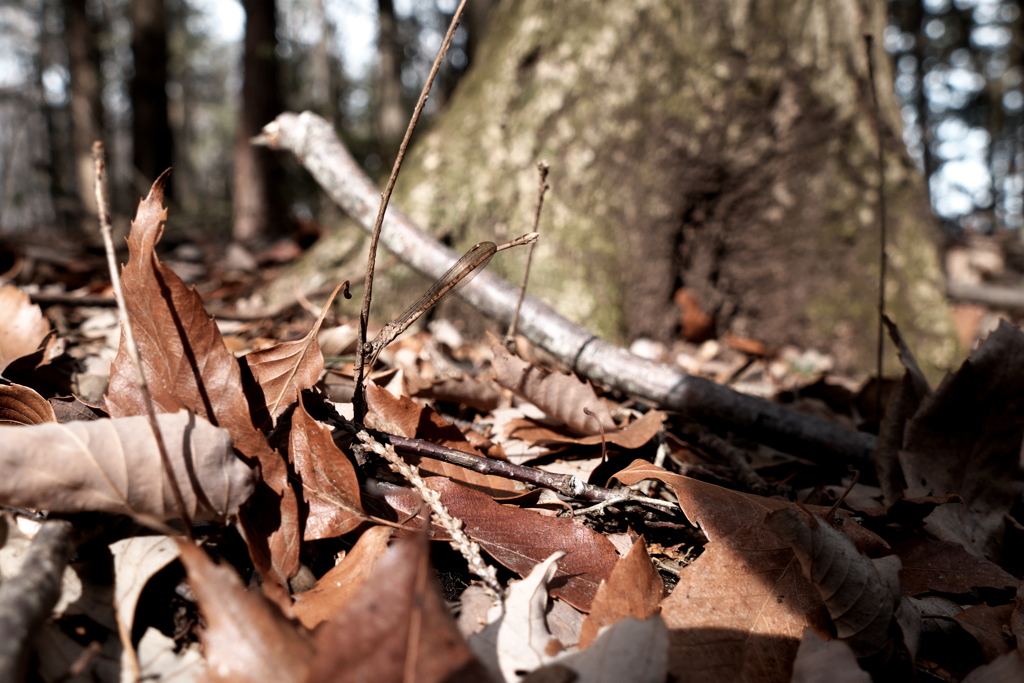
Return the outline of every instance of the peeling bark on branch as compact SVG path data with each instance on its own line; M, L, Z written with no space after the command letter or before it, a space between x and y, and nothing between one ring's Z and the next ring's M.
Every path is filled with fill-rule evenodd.
M540 346L581 376L682 413L695 421L712 424L788 452L819 460L830 453L861 464L869 463L875 448L876 438L822 419L800 413L688 374L676 367L644 360L602 339L581 326L571 323L537 298L527 295L520 314L519 332L536 345ZM381 193L366 176L327 122L311 112L282 114L264 129L260 142L272 148L291 151L339 206L366 230L372 229ZM442 275L460 255L432 239L395 208L388 208L381 236L383 244L411 267L430 279ZM494 273L484 272L459 293L461 297L485 315L505 325L511 320L518 296L517 288Z

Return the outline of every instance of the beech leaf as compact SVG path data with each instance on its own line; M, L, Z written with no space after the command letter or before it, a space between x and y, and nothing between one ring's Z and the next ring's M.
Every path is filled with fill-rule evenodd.
M919 409L906 428L904 448L899 457L908 483L905 496L916 497L956 493L963 498L963 505L944 505L933 511L926 520L928 530L943 540L960 543L971 552L996 561L1001 557L1006 516L1021 494L1022 488L1020 458L1024 424L1020 418L1024 411L1024 333L1004 321L990 336L981 342L955 374L948 376L932 394L924 398Z
M305 681L314 651L309 636L297 625L287 620L276 606L259 594L246 590L235 570L227 565L218 565L201 549L190 543L178 540L178 545L182 562L187 572L189 582L205 621L205 628L200 632L207 664L207 680L220 683L301 683Z
M420 683L487 683L487 674L459 633L444 600L430 564L426 536L415 535L397 540L377 564L358 592L332 617L318 626L314 634L317 653L309 675L309 683L412 681Z
M618 622L627 617L631 617L639 621L644 621L658 612L660 602L664 596L664 582L655 569L648 554L643 536L635 540L627 555L618 560L608 579L599 586L589 614L583 623L579 639L579 649L586 649L595 639L601 628Z
M361 506L359 482L353 464L335 444L329 429L309 416L303 405L299 402L292 416L291 430L289 434L289 454L293 461L296 473L302 482L302 494L308 506L308 512L303 539L309 541L336 537L354 530L366 519Z
M31 388L16 384L4 385L0 383L0 423L7 423L13 425L34 425L58 421L50 403Z
M361 534L355 545L340 562L321 577L313 588L294 596L294 611L296 616L306 627L311 629L332 616L357 595L364 583L386 552L392 532L390 527L379 525L370 528Z
M155 256L155 247L162 235L168 211L163 207L165 174L155 181L148 196L141 201L128 240L130 257L122 276L125 302L132 324L144 372L157 412L174 412L184 407L230 433L235 447L243 456L260 464L261 478L269 489L259 488L251 506L242 512L244 525L259 528L247 535L250 551L262 575L269 571L268 560L280 576L274 577L279 584L294 574L298 567L299 531L297 498L288 481L286 463L279 453L271 449L264 435L253 426L249 406L244 393L238 361L226 347L216 324L204 310L200 296ZM146 408L137 385L135 370L123 335L112 366L106 405L114 418L145 414ZM269 536L269 559L255 544Z
M571 519L545 516L533 511L499 504L486 495L439 477L432 477L426 480L429 486L440 493L443 504L453 515L464 523L466 533L500 563L523 576L557 550L569 553L560 563L549 588L552 595L559 597L578 609L588 611L601 581L609 577L618 559L618 554L606 537Z
M766 525L791 545L807 577L819 592L830 614L839 638L847 643L859 659L880 653L891 647L890 628L899 595L881 580L871 560L860 554L848 536L803 511L792 509L782 509L769 513L766 518Z
M92 511L131 515L143 521L177 519L178 512L147 417L136 417L61 424L52 423L4 429L0 448L0 504L66 513ZM240 505L252 494L258 475L234 454L229 433L194 415L183 412L159 415L158 421L188 513L193 519L223 522L237 514Z
M50 324L43 316L39 306L32 304L28 295L13 285L5 285L0 288L0 374L13 361L36 351L50 331Z
M572 375L567 375L542 369L513 356L495 341L492 345L494 356L492 362L496 375L496 381L503 387L535 405L551 417L557 419L583 435L598 435L602 426L606 433L618 429L606 405L598 396L590 384ZM592 415L585 414L584 409L589 410Z
M303 339L280 343L272 347L247 354L244 359L262 391L268 424L257 425L264 430L292 404L298 401L300 393L313 387L323 371L324 361L318 338L320 328L338 292L349 284L347 280L337 286L325 304L311 329Z
M851 648L841 640L826 640L811 629L805 629L793 666L792 683L871 683L871 676L861 669Z

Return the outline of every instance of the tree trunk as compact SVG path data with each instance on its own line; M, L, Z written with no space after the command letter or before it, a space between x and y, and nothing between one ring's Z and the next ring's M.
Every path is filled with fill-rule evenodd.
M234 214L233 235L237 241L254 244L286 231L287 212L281 189L281 168L273 153L266 149L253 147L249 140L254 136L283 109L280 90L276 45L277 18L275 0L244 0L242 4L246 13L246 24L244 44L244 71L241 109L234 151L233 210Z
M167 21L164 0L132 0L131 15L134 30L132 44L134 63L134 73L130 87L133 116L132 132L133 148L134 184L142 188L143 194L157 177L173 165L174 141L169 119L167 87L168 71ZM168 198L173 198L173 174L166 188Z
M552 165L530 288L566 316L614 339L677 335L680 316L672 295L682 286L715 318L717 330L755 338L775 347L787 344L828 349L843 369L870 371L874 366L878 257L876 144L863 34L883 35L887 4L881 0L680 3L660 0L635 3L523 0L499 5L478 58L442 117L418 144L404 167L393 202L420 224L445 233L460 248L493 236L499 224L511 235L528 231L536 199L536 161L546 158ZM908 160L899 135L899 109L892 93L892 65L878 47L878 82L886 157L890 266L888 309L927 367L949 367L957 345L940 279L923 179ZM519 267L506 258L493 266L509 274Z
M79 223L86 238L92 242L99 243L99 233L95 218L97 211L94 187L94 168L91 151L92 143L103 138L100 63L100 55L96 37L96 28L87 13L86 0L64 0L64 27L70 70L70 96L69 100L72 129L72 137L77 195L80 206Z
M408 123L409 115L403 103L401 74L403 59L403 45L399 37L397 21L392 0L378 0L379 32L377 42L377 67L373 122L376 136L380 145L385 168L390 168L393 164L401 141Z

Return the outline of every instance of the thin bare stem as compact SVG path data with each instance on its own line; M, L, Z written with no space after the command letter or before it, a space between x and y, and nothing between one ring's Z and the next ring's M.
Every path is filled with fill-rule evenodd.
M105 155L103 143L97 140L93 145L93 155L95 171L95 191L102 237L105 249L112 283L125 336L126 347L135 369L140 391L142 395L150 426L154 434L160 456L178 511L183 523L185 535L190 541L194 541L192 533L192 524L157 420L153 402L143 370L126 305L112 238L112 230L105 195Z
M372 289L376 256L383 219L411 138L417 124L433 83L450 45L468 0L461 0L453 16L449 27L423 87L398 152L393 168L382 196L377 216L371 236L365 282L363 303L360 314L359 333L359 342L356 349L355 380L353 403L355 421L361 423L365 417L366 407L364 390L365 360L368 351L367 344L367 331L372 294Z
M880 244L879 249L879 278L878 297L877 358L876 374L878 379L876 397L877 409L880 416L882 409L882 386L884 341L885 335L884 325L887 260L887 225L885 179L885 167L883 133L875 77L875 70L873 52L873 36L867 33L864 37L869 77L869 86L872 96L873 112L877 143L877 167L879 176L878 197L879 229Z
M535 244L532 242L528 250L526 264L517 302L508 331L504 340L504 344L511 354L517 354L515 338L519 315L526 292ZM531 234L537 232L545 194L550 187L546 181L550 166L547 161L542 161L536 163L539 175L538 194Z

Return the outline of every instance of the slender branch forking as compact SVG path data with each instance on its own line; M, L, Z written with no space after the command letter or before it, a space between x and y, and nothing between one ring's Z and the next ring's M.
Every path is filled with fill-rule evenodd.
M372 368L380 352L406 330L429 309L445 300L468 283L485 268L494 254L500 251L525 244L535 244L537 233L530 233L498 246L491 242L481 242L474 246L429 287L426 292L413 303L400 315L386 325L371 342L367 343L365 351L365 366L368 370Z
M364 376L366 371L367 333L376 255L381 229L388 204L412 134L416 126L435 78L451 43L468 0L462 0L453 15L449 27L425 82L399 149L391 174L381 198L380 204L371 238L366 272L363 301L360 313L359 336L356 352L355 379L353 402L354 418L356 422L363 422L366 410L364 387Z
M522 281L516 306L505 338L504 343L509 352L514 354L517 352L515 338L519 315L525 295L535 246L533 242L528 249L527 258ZM547 161L541 160L537 165L539 176L538 193L537 200L531 233L537 233L542 208L545 194L550 188L546 181L550 166Z
M138 383L150 426L154 434L161 459L179 515L182 520L186 537L193 542L192 524L156 416L154 405L143 370L126 305L115 254L112 236L112 230L105 195L105 155L103 143L97 140L93 145L93 155L95 171L95 190L99 220L112 283L124 332L124 342L135 369Z

